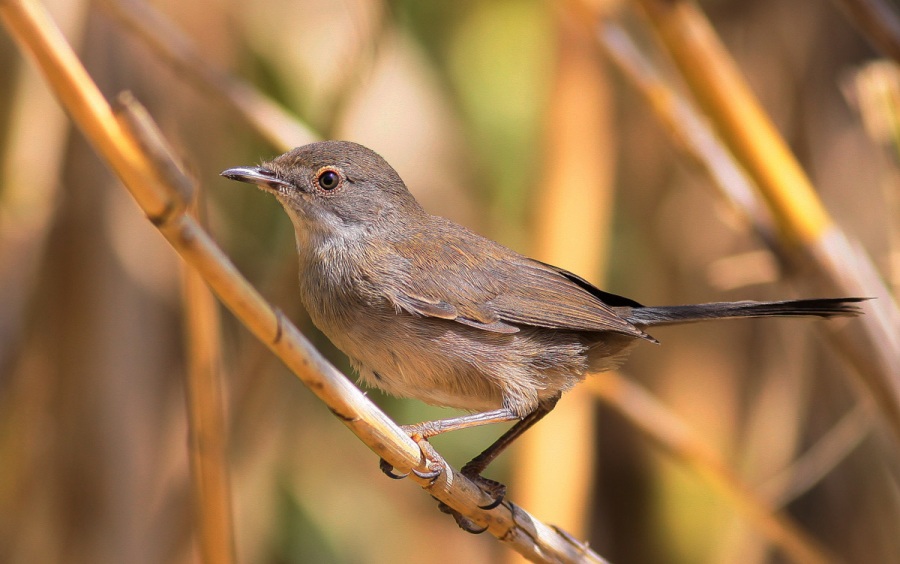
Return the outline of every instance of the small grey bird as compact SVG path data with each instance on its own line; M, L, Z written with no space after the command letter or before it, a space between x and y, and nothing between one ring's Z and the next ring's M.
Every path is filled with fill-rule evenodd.
M376 153L354 142L326 141L299 147L259 166L232 168L221 173L227 178L253 184L276 196L294 224L300 271L300 297L313 322L348 358L364 382L392 394L470 411L468 415L404 427L418 442L443 432L483 424L517 420L516 425L461 470L497 500L489 508L501 502L505 487L480 475L489 463L507 446L554 407L561 394L590 374L616 367L639 340L656 341L644 331L649 327L721 318L784 316L846 316L861 313L854 304L863 298L812 299L770 302L748 301L648 308L632 300L602 291L574 273L528 258L439 216L430 215L416 201L394 169Z

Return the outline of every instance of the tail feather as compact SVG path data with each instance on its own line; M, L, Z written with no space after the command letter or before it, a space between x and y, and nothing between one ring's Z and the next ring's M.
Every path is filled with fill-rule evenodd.
M856 304L870 298L827 298L764 302L747 301L710 303L693 305L648 307L628 307L616 308L626 320L637 326L642 327L694 322L711 319L732 318L767 317L773 316L784 317L811 316L826 318L841 316L856 316L863 312Z

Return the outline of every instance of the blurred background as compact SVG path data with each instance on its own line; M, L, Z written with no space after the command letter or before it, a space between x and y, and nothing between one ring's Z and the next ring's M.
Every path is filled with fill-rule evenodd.
M323 138L355 140L376 150L395 167L424 207L526 253L574 271L609 291L649 304L800 297L803 272L785 272L739 214L719 197L709 177L686 156L625 77L612 66L570 4L533 0L466 0L458 2L285 0L181 2L158 0L151 5L187 43L172 46L179 53L195 50L200 66L224 69L276 100ZM69 121L6 33L0 33L0 375L0 562L195 562L201 560L192 523L187 432L184 286L181 262ZM812 537L847 562L900 562L900 514L894 441L883 433L849 367L823 339L825 322L768 319L657 329L660 346L640 344L619 375L644 388L719 455L759 499L778 507ZM221 311L221 377L226 408L227 452L238 562L505 562L516 558L490 535L466 535L413 483L385 479L373 454L229 314ZM776 562L784 559L734 501L640 430L591 384L565 398L529 440L497 462L488 474L509 484L509 499L571 532L614 562ZM700 3L756 93L804 166L836 221L867 250L887 280L899 284L896 160L861 114L860 74L880 58L832 2L712 0ZM210 231L243 273L339 367L349 371L346 360L311 325L295 296L297 269L290 223L274 198L217 176L225 168L259 162L286 150L260 135L228 104L184 70L174 69L126 20L131 2L44 1L109 100L129 89L150 111L200 187ZM495 426L434 439L437 449L458 468L503 432ZM449 416L452 412L368 392L399 424ZM650 54L659 52L642 14L627 2L605 6ZM831 449L802 473L809 483L788 494L806 452ZM552 421L568 413L578 421L560 436ZM544 424L558 452L540 451Z

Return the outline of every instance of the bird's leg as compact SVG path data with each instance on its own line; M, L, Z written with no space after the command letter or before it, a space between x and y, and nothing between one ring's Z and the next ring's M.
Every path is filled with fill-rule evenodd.
M481 509L491 509L501 503L505 492L505 486L495 481L482 477L481 474L493 460L526 431L540 420L554 408L560 396L555 396L539 403L536 409L521 419L485 450L461 468L461 473L479 484L486 493L491 494L496 500L491 504Z
M502 483L480 476L487 466L521 435L551 411L559 400L559 395L540 402L536 408L521 419L511 410L507 408L457 417L402 426L403 430L419 445L427 461L433 459L433 449L428 442L428 438L450 431L519 419L516 423L491 445L462 468L461 473L476 483L485 493L494 499L491 503L479 507L486 510L494 509L502 502L507 488ZM442 502L439 502L439 510L453 516L460 528L475 535L484 532L486 528L478 528L473 522ZM405 478L407 474L400 475L393 472L393 467L382 458L380 465L381 470L388 476L395 479ZM434 480L441 474L440 469L424 473L413 468L412 472L421 478Z
M514 412L507 408L502 408L496 410L456 417L402 426L403 431L411 437L420 447L427 462L433 459L433 450L428 442L428 438L447 432L494 423L506 422L519 418ZM388 476L394 479L402 479L409 474L397 474L393 472L393 467L383 459L379 462L381 470ZM441 469L427 472L423 472L413 469L412 472L421 478L433 480L440 475Z
M507 447L527 430L549 413L556 405L560 397L558 395L538 403L538 407L519 421L486 449L463 467L462 473L466 475L480 475L494 459L502 453Z
M462 474L476 483L487 494L494 499L491 503L479 507L486 510L494 509L503 501L506 491L506 486L499 482L480 476L487 466L521 435L550 412L554 408L560 397L558 395L541 402L534 411L525 416L480 454L467 463L461 470ZM460 528L470 533L477 534L484 532L487 528L479 528L470 520L440 501L439 508L442 512L452 515Z

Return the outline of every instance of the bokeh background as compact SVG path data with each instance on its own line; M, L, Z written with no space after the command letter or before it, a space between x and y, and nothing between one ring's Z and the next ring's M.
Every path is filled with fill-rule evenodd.
M722 202L708 177L686 157L626 79L611 66L569 4L532 0L466 0L458 2L286 0L179 2L164 0L151 5L189 40L205 65L226 70L270 96L324 138L355 140L376 150L392 163L425 207L528 254L573 270L607 290L650 304L798 297L795 281L805 273L784 271L738 213ZM66 117L5 32L0 34L0 469L0 562L192 562L200 560L192 525L184 381L186 369L182 264ZM850 562L900 562L900 518L895 451L842 360L822 337L824 323L806 320L728 322L657 330L661 346L639 345L622 376L646 389L708 443L761 499L779 500L795 461L827 440L835 454L806 474L811 483L782 503L784 512L833 553ZM502 562L516 559L495 538L465 534L414 484L386 479L372 454L227 312L221 312L222 378L227 414L228 460L238 562ZM570 446L562 455L537 452L537 439L501 458L489 474L510 484L510 499L589 542L599 553L615 562L769 562L783 559L730 499L639 431L629 418L585 386L547 419L578 413L581 428L550 440ZM873 138L860 113L859 73L880 57L831 2L713 0L701 4L764 106L805 167L837 222L867 250L888 281L897 284L897 180L895 158ZM201 188L209 229L244 274L338 366L348 371L347 361L312 327L295 297L296 265L289 221L273 198L217 176L222 169L268 159L283 150L258 135L232 107L168 64L124 23L117 1L45 1L108 99L127 89L146 105ZM497 426L434 439L437 449L457 468L500 435ZM401 424L448 416L450 412L369 392ZM626 1L606 6L652 54L657 46L640 12ZM533 483L523 470L542 460L555 466L556 478ZM556 515L553 504L574 501L581 508Z

